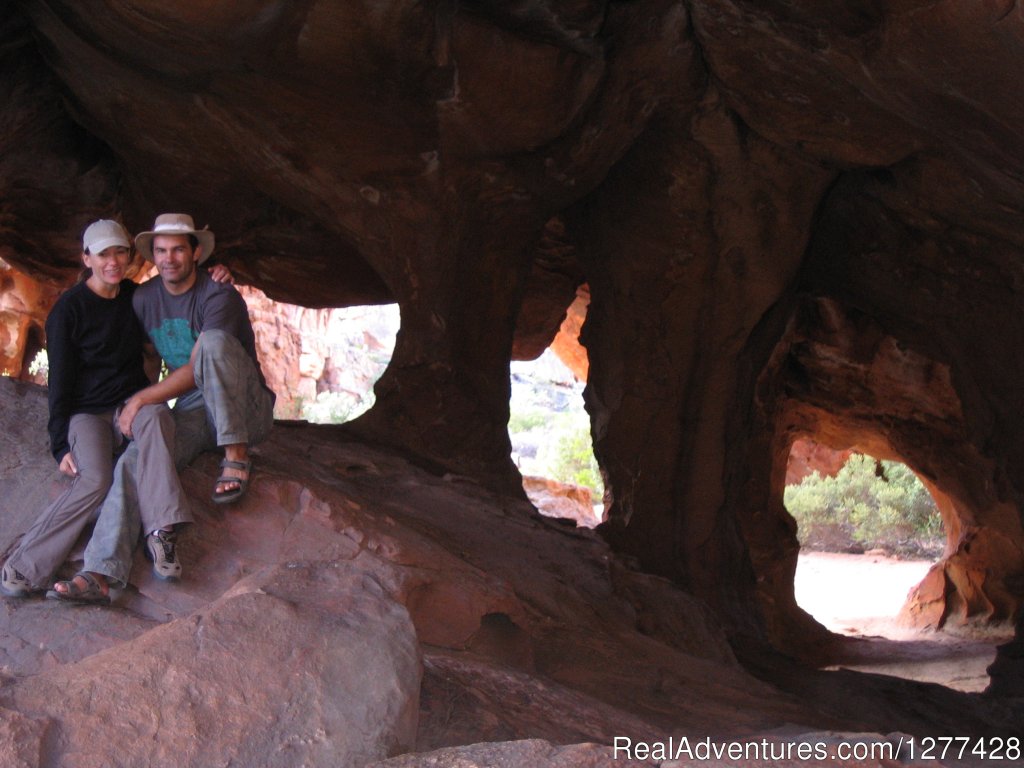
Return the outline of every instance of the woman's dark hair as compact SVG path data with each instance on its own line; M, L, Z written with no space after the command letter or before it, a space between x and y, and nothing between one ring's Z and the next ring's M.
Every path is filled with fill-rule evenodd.
M92 270L88 267L83 267L80 271L77 279L75 284L85 282L92 274ZM86 255L92 255L88 248L84 248L82 252Z

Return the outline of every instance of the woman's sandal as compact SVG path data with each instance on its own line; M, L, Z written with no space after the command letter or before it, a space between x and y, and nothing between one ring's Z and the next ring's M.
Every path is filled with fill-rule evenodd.
M77 574L74 578L81 577L86 583L86 587L81 587L73 580L57 582L51 590L47 591L46 598L78 604L110 604L110 598L109 593L104 593L100 584L96 578L91 572L84 571ZM65 585L65 591L57 591L57 585Z
M253 475L254 470L252 460L240 461L225 459L220 462L221 469L232 469L245 471L247 475L243 478L223 474L216 481L212 501L218 504L230 503L236 501L246 493ZM239 487L217 493L216 487L229 482L237 482Z

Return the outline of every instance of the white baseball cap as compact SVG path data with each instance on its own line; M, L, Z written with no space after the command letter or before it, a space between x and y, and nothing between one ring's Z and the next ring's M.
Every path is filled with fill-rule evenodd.
M131 249L131 242L129 236L121 224L112 220L98 220L87 227L83 234L83 251L95 255L112 246L118 246Z

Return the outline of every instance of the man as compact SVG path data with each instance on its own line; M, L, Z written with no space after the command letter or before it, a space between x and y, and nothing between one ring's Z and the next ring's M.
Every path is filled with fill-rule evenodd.
M143 406L178 398L173 410L176 428L176 461L181 468L203 451L223 447L222 475L216 482L212 498L215 503L230 503L242 497L250 484L253 470L247 447L265 437L272 424L275 395L267 388L256 354L254 334L244 301L232 285L215 282L206 272L195 269L214 251L214 234L208 230L196 230L191 217L182 213L158 215L152 231L140 233L134 241L140 254L155 265L160 275L139 287L133 298L133 307L150 342L171 372L166 378L134 394L126 403L118 420L123 433L131 437L134 419Z
M267 387L256 356L254 334L244 301L232 285L216 282L196 267L211 255L216 240L209 230L196 230L192 218L184 214L163 214L157 217L152 231L142 232L134 239L138 252L157 267L159 275L137 288L132 305L148 339L147 348L160 356L170 372L165 378L137 392L126 401L117 421L122 432L131 438L142 407L178 398L172 411L175 428L175 462L179 470L204 450L223 449L222 471L214 486L212 500L219 504L234 502L246 493L254 471L248 448L266 436L273 422L274 395ZM182 570L176 554L176 527L138 516L134 457L131 447L115 469L114 485L100 512L100 523L117 527L121 535L107 553L111 559L123 559L137 537L140 523L156 574L168 579L178 578Z

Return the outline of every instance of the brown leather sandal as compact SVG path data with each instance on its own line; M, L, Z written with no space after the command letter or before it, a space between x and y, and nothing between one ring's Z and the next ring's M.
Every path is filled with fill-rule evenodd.
M222 474L215 482L215 488L212 498L213 502L219 504L231 503L241 498L247 492L254 471L253 460L239 461L230 460L225 458L220 463L221 468L246 471L247 477L243 478ZM221 492L216 491L217 486L230 482L238 483L238 487Z
M57 582L53 588L46 593L46 598L77 604L97 604L104 605L110 603L109 590L106 594L95 575L87 571L81 571L72 580ZM73 580L81 577L86 583L86 587L81 587ZM64 591L59 591L55 588L59 585L64 585Z

